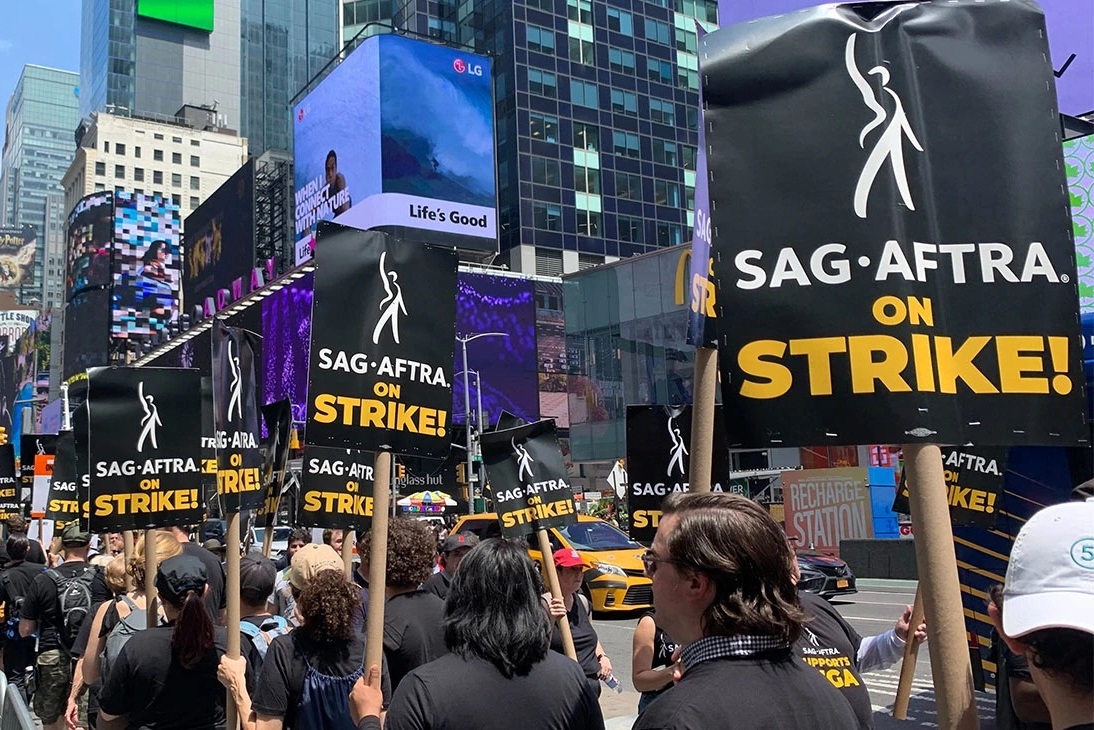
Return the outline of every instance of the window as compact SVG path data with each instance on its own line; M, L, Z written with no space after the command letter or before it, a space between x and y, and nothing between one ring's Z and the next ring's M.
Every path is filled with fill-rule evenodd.
M96 182L94 186L95 191L103 191L106 189L105 188L104 184L100 182Z
M690 211L695 211L695 190L694 186L690 186L685 184L684 189L685 193L685 208Z
M173 152L172 155L172 164L181 165L182 163L182 157L181 153Z
M664 180L654 180L654 202L657 204L678 207L680 203L680 192L678 183Z
M649 57L646 59L647 67L647 78L652 81L665 84L673 84L673 72L671 62L665 60Z
M640 151L639 138L637 134L615 130L613 132L613 150L615 154L628 157L636 158L640 157Z
M616 172L616 194L618 198L638 201L642 200L642 194L641 179L638 175L622 172Z
M171 185L174 187L182 187L182 175L177 173L172 173L171 178Z
M114 175L116 178L123 179L125 178L125 165L115 165Z
M697 71L680 67L677 74L677 81L679 86L695 91L697 91L699 87Z
M172 194L171 197L172 203L176 206L181 206L181 196L177 194Z
M675 108L674 103L670 100L666 100L650 98L650 118L652 121L668 125L675 125Z
M637 116L637 95L633 92L617 89L612 89L611 93L612 111L629 115Z
M654 162L674 166L678 164L677 143L673 141L661 140L655 140L653 146L653 156Z
M135 167L133 173L134 171L134 180L138 182L144 182L144 169L139 167Z
M645 18L645 36L648 41L659 43L665 45L670 45L671 36L668 24L649 18Z
M141 158L142 149L139 145L134 148L134 156L137 158Z
M595 47L593 42L569 36L569 56L571 61L585 65L595 65Z
M598 108L598 94L596 84L576 79L571 79L571 102L574 104L594 109Z
M643 222L641 219L627 216L618 216L618 236L620 241L635 243L643 243Z
M163 184L163 175L162 171L153 171L153 184Z
M558 186L560 177L560 164L558 160L539 157L532 157L532 178L533 182L553 186Z
M533 227L545 230L561 231L561 206L557 204L537 202L533 204Z
M588 25L593 24L593 19L591 5L591 0L568 0L567 6L568 18L574 21Z
M562 252L538 247L535 250L535 270L537 275L546 276L561 276L563 271L562 264Z
M200 206L200 202L199 198L194 196L189 196L189 208L192 210L197 208Z
M549 98L557 98L557 83L555 75L535 69L528 69L529 92Z
M596 151L599 147L599 130L595 125L578 122L574 122L573 131L573 143L575 148Z
M635 69L635 53L616 48L609 48L609 65L612 70L627 73L634 73Z
M190 142L191 146L198 147L200 146L200 140L194 139L193 138Z
M575 189L577 192L600 195L600 170L593 168L589 168L574 164Z
M578 253L578 270L581 271L601 265L604 263L604 258L599 255Z
M163 161L164 157L162 150L156 149L153 157L154 161Z
M545 53L553 53L555 49L555 38L553 30L530 25L527 28L527 45L529 50Z
M196 176L190 176L189 181L189 186L190 190L200 190L200 178Z
M598 236L600 232L600 212L577 209L577 231L578 235L591 236Z
M697 131L699 127L700 112L698 108L690 106L686 108L686 125L689 130Z
M717 4L716 0L680 0L678 3L678 12L702 21L713 23L717 23Z
M106 172L106 162L95 162L95 176L105 176Z
M536 8L546 12L553 13L554 11L554 0L526 0L527 7Z
M154 133L154 140L163 140L164 136L163 135L158 133Z
M682 227L678 224L657 222L657 246L670 246L682 244Z
M200 167L200 157L195 155L190 155L190 167Z
M173 136L171 141L177 144L181 144L183 140L181 139L183 138L179 137Z
M532 137L544 141L553 143L557 142L558 129L559 123L556 117L546 115L534 112L533 111L530 115L529 131Z
M697 31L680 28L676 28L675 33L676 47L678 51L685 52L693 54L697 54Z
M104 141L103 144L103 150L106 154L110 152L110 145L109 141Z
M633 25L631 13L615 8L609 7L607 10L608 29L620 33L633 37Z
M682 145L682 150L681 155L684 169L692 170L696 170L696 163L697 151L695 147L688 145Z
M126 145L121 143L115 143L115 151L117 155L122 156L126 156Z

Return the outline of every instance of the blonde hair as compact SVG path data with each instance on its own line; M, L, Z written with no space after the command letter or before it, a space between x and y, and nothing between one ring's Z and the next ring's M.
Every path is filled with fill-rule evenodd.
M126 592L126 566L123 554L109 560L106 565L104 571L106 586L116 595Z
M174 557L182 552L182 547L173 534L159 530L152 532L155 549L157 564L161 564L170 557ZM137 541L132 557L129 562L127 572L134 580L134 587L138 590L145 590L145 539L142 534Z

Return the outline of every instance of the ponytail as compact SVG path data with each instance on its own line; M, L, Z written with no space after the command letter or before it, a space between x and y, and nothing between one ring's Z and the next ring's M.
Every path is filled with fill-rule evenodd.
M191 590L186 592L181 605L179 617L176 621L172 638L172 643L182 666L187 669L193 669L214 645L214 628L205 606L202 593Z

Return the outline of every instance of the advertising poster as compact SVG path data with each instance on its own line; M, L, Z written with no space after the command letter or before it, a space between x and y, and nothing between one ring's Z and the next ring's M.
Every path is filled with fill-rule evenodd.
M554 422L549 420L542 421L501 431L486 432L481 435L482 454L503 537L520 538L541 529L576 523L577 517L572 487L559 445Z
M86 291L76 295L65 305L65 315L63 372L66 379L92 368L107 365L110 336L111 306L110 292L104 289Z
M443 458L450 449L457 257L453 250L398 242L381 233L360 231L327 223L320 228L315 280L306 441L312 445L375 451L388 448L396 453Z
M675 407L655 406L628 406L626 411L627 477L627 502L631 517L631 538L644 542L652 542L662 513L661 505L665 497L672 493L689 491L690 460L688 450L691 440L692 406ZM716 406L712 444L711 492L737 492L736 486L730 484L728 451L720 406Z
M813 549L839 556L840 540L873 538L873 525L868 480L868 467L846 467L830 469L786 471L781 476L783 493L785 530L797 548Z
M381 35L366 39L294 108L295 241L297 266L313 257L316 223L329 219L356 228L429 232L428 241L487 251L496 251L496 202L491 61L487 58L433 43L395 35Z
M734 326L721 333L721 381L731 447L923 442L1076 446L1087 442L1077 302L1076 266L1044 18L1032 3L958 1L943 3L905 3L882 6L867 19L851 5L825 6L715 31L702 40L704 95L715 243L718 308L733 315ZM802 119L809 120L810 134L801 134Z
M79 200L68 216L66 259L66 301L71 301L74 296L88 289L109 286L112 277L111 256L115 226L113 193L96 192Z
M296 524L305 527L366 530L370 527L373 513L373 454L355 450L320 447L305 445L299 504Z
M216 300L217 291L226 290L231 293L226 301L233 301L248 293L250 286L250 276L255 263L254 218L254 159L247 162L186 218L184 227L185 237L183 248L182 290L186 311L191 312L200 305L207 311L216 311L217 305L208 306L206 299Z
M59 434L57 441L57 449L50 481L45 518L60 523L66 523L73 520L86 520L88 515L89 485L89 475L84 474L82 480L77 471L75 439L72 431L65 431Z
M1064 142L1064 165L1069 192L1076 261L1078 270L1078 283L1080 311L1084 313L1094 312L1094 134Z
M16 475L14 445L9 443L0 445L0 522L5 520L11 515L22 515L25 502L21 497L19 483Z
M291 405L287 398L262 407L262 413L268 435L262 444L263 458L262 476L263 492L263 502L258 513L264 526L268 529L272 528L275 521L284 487L292 421Z
M264 499L261 476L262 458L259 448L260 432L258 405L256 394L255 357L251 333L232 327L228 327L218 320L212 327L212 351L213 363L212 386L214 423L217 455L217 482L221 509L228 514L261 507Z
M34 228L30 226L22 227L0 227L0 289L18 289L33 282L33 267L37 245L37 236Z
M200 523L203 513L200 485L201 433L200 410L194 406L200 395L200 376L196 370L148 368L98 368L90 372L88 389L90 490L93 496L90 513L90 530L99 532Z
M943 447L942 452L944 480L947 488L952 524L957 525L994 529L1002 506L1004 477L1007 469L1008 449L987 447L973 448ZM892 511L910 515L908 485L902 472Z
M0 311L0 337L7 338L7 343L16 343L38 320L39 314L38 310L21 310L12 310Z
M111 334L116 339L149 339L179 317L179 295L181 284L180 218L179 207L160 197L119 191L115 196L115 225L112 276L113 280Z

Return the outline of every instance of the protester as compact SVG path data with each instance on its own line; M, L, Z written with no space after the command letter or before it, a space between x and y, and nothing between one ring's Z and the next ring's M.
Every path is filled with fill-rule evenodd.
M290 534L288 548L286 552L286 564L282 567L275 584L273 594L270 600L269 611L284 618L293 626L298 625L295 609L295 602L292 596L291 586L289 578L291 558L303 547L311 543L311 536L308 530L301 528L294 528Z
M212 538L205 541L202 545L204 549L215 555L222 565L224 564L226 557L226 547L221 541L215 538Z
M1091 730L1094 726L1094 502L1084 501L1054 505L1040 510L1024 524L1014 542L1006 574L1002 609L989 604L989 613L997 631L1013 653L1026 656L1032 679L1049 712L1054 730Z
M6 521L8 537L17 536L22 536L27 538L29 546L27 553L23 560L27 563L45 565L47 561L47 556L40 542L28 536L28 520L20 514L10 514ZM12 558L8 553L0 554L0 564L6 565Z
M1032 678L1026 656L1012 651L1001 638L998 631L992 628L990 653L996 664L995 720L996 730L1051 730L1051 716ZM1003 584L995 584L988 590L987 609L989 616L999 613L1003 604Z
M444 620L445 643L451 653L408 673L394 695L386 719L386 730L462 730L468 728L488 730L600 730L605 726L596 697L579 667L569 659L549 650L550 622L539 597L540 581L536 567L520 544L492 538L478 545L464 558L450 585ZM372 667L367 681L362 678L355 685L349 702L358 730L379 730L383 701L378 685L378 667Z
M717 493L676 493L667 498L651 549L642 558L652 584L657 623L682 647L679 653L681 679L672 690L656 698L634 724L635 730L701 730L705 728L810 728L814 730L843 730L859 726L856 716L838 690L794 655L791 648L800 635L805 616L799 605L792 575L793 555L786 542L784 531L760 505L737 495Z
M543 595L550 607L551 616L555 619L551 643L552 650L563 654L564 646L558 620L564 616L569 623L577 660L596 696L599 697L601 690L600 679L606 680L613 675L611 662L599 640L592 623L591 606L581 590L586 565L578 550L564 549L553 553L563 599L553 599L549 594Z
M465 532L449 536L441 543L440 554L440 571L433 574L424 582L422 587L425 591L436 595L442 599L446 598L452 578L462 559L479 541L477 536L469 532Z
M119 532L108 533L105 543L106 550L111 556L115 556L124 554L124 547L125 543L123 534Z
M71 651L82 624L87 619L92 603L108 600L111 595L100 569L87 563L88 548L92 536L81 529L75 520L66 524L60 537L65 561L56 568L48 569L36 576L23 603L19 631L22 638L38 634L38 655L36 661L37 686L33 699L34 711L43 724L44 730L61 730L73 677Z
M27 701L27 670L33 666L35 659L35 639L31 637L22 637L19 632L19 624L23 603L36 577L44 571L44 565L28 562L26 558L31 542L25 534L15 533L6 539L5 547L9 561L0 575L0 601L5 605L5 620L3 642L3 666L9 687L16 687Z
M673 682L673 672L675 664L674 653L678 647L656 623L654 611L649 610L640 618L632 640L632 684L641 694L637 712L641 714L653 699L670 688Z
M193 530L193 526L173 526L163 530L174 536L181 545L184 554L194 557L202 562L206 570L208 590L204 598L206 607L213 622L218 625L225 625L226 594L225 589L225 576L222 561L215 554L191 541L189 535Z
M293 528L290 533L287 545L287 549L276 559L275 564L278 571L287 571L292 557L299 548L306 544L312 543L310 530L303 528Z
M273 589L277 572L273 562L259 554L250 554L240 560L241 654L247 661L247 690L252 694L270 645L276 637L287 633L291 629L287 620L280 616L271 614L267 609L267 599Z
M351 576L355 584L359 586L362 590L362 599L363 603L367 603L367 599L369 587L369 563L367 558L370 548L371 533L366 531L358 534L358 539L356 548L359 559L358 565Z
M325 529L322 534L322 543L333 548L341 556L343 546L344 536L344 531L340 529Z
M201 560L185 553L163 561L156 573L155 584L168 626L144 629L132 635L121 650L117 664L112 667L103 687L100 700L100 718L107 721L124 716L130 728L213 730L224 723L225 694L216 677L219 658L224 654L226 639L225 629L213 625L203 599L208 583L205 565Z
M435 595L421 590L421 584L430 576L435 554L435 545L430 528L422 522L406 518L396 518L390 521L387 544L386 591L387 600L384 611L384 654L391 674L392 690L397 689L403 677L415 668L432 661L447 653L443 631L444 602Z

